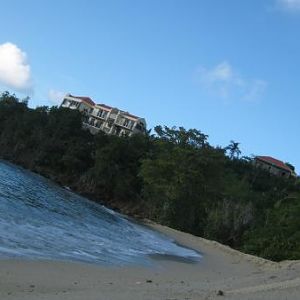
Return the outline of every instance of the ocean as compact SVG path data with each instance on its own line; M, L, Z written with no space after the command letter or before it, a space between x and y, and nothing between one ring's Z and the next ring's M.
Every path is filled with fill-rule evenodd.
M193 250L176 244L172 239L107 208L63 188L43 177L4 161L0 161L0 258L12 258L75 261L90 263L121 266L134 264L141 265L149 265L153 264L152 256L172 257L192 262L201 260L201 255Z

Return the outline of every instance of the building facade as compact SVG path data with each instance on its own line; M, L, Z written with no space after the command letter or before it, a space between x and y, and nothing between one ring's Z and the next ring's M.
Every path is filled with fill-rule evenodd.
M111 134L119 136L130 136L136 133L146 133L146 123L145 119L131 114L127 112L121 110L104 104L96 104L92 99L88 97L84 97L74 96L68 93L64 98L62 102L61 106L66 108L79 110L83 115L83 127L89 129L92 134L97 134L100 130L108 134Z
M255 164L255 165L268 171L272 174L278 176L289 178L290 177L297 177L295 171L291 169L288 165L281 161L269 156L256 156L254 160Z

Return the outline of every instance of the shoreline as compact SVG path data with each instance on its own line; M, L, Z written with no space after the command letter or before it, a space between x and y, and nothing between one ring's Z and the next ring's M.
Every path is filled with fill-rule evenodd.
M207 240L151 222L145 222L145 225L166 235L181 245L195 250L203 255L198 263L187 263L181 260L162 258L152 258L157 262L154 267L131 266L127 267L106 266L87 264L76 262L21 260L14 259L0 260L0 299L6 300L41 300L71 299L76 300L119 300L146 299L150 300L159 299L165 300L198 299L220 299L221 295L225 299L296 299L300 293L300 261L288 261L277 263L243 253L213 241Z

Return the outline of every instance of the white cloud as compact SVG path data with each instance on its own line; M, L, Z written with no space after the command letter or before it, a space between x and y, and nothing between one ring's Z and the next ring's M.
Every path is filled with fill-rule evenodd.
M48 98L52 104L56 105L61 104L62 100L66 94L66 93L59 91L51 89L48 92Z
M26 92L31 92L32 90L31 71L30 66L27 61L27 56L25 52L24 52L14 44L10 43L0 44L0 83L4 85L17 91Z
M255 79L251 81L248 87L248 91L245 94L243 98L243 100L252 101L260 98L264 93L267 87L267 82L263 80L257 79Z
M197 76L198 79L202 88L206 90L207 92L225 100L233 100L237 99L248 101L255 101L260 98L263 94L265 90L267 85L266 81L260 79L256 79L246 78L242 76L233 68L229 62L225 61L217 65L212 68L207 68L202 66L198 69Z
M299 11L300 13L300 0L277 0L277 6L281 8L290 11Z
M228 62L224 61L208 72L206 70L206 79L211 82L220 81L227 82L233 79L233 71L231 66Z

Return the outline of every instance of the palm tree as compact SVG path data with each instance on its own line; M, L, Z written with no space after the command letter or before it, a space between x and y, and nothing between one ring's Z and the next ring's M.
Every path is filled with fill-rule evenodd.
M236 141L231 140L229 145L224 148L226 152L229 152L229 155L230 159L234 159L234 158L238 159L241 153L241 150L239 148L240 143L238 142L234 142Z

